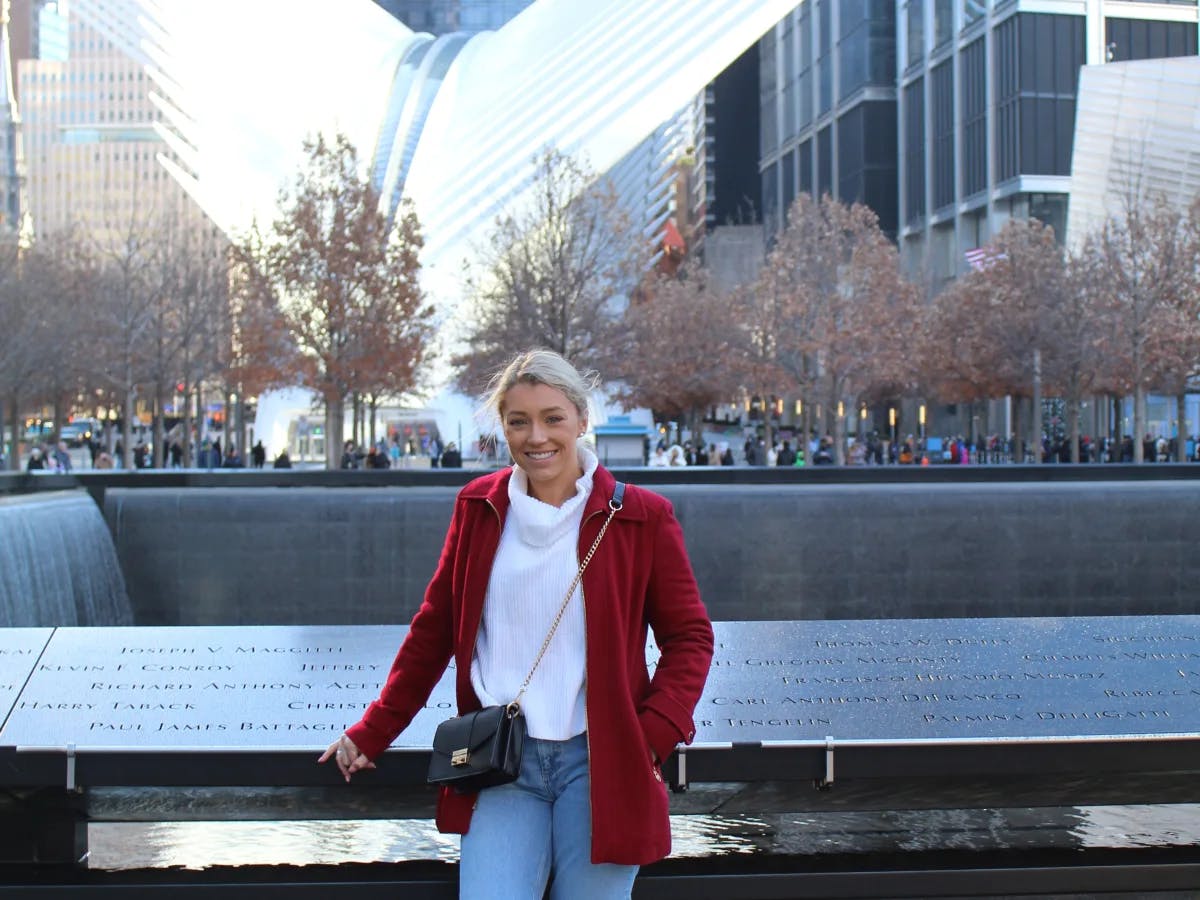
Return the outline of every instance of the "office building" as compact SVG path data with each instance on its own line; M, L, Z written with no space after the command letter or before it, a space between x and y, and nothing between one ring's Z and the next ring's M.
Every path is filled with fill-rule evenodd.
M759 101L761 112L760 138L763 215L768 233L781 227L783 213L800 191L819 196L829 193L847 202L863 202L875 211L885 232L895 235L897 227L897 170L896 5L878 0L804 0L760 41Z
M1198 4L1117 0L895 0L804 0L760 41L761 170L764 214L769 229L781 227L781 213L800 190L866 203L875 210L885 231L896 237L907 266L929 273L934 291L968 269L966 253L982 246L1011 218L1039 217L1063 239L1068 220L1072 151L1080 67L1107 62L1197 55Z
M54 35L68 35L67 52L62 54L59 39L48 41L51 4L41 5L41 39L31 47L44 55L17 61L19 94L22 99L26 162L28 166L28 208L37 237L74 230L95 246L109 246L137 230L159 227L163 221L198 230L215 240L215 232L198 207L164 169L159 160L172 154L155 129L163 114L151 99L151 83L144 66L127 55L69 8L64 27Z

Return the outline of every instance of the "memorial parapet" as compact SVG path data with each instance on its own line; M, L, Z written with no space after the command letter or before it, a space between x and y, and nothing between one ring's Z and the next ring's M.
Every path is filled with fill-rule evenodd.
M716 650L707 686L696 711L697 738L670 770L678 781L857 777L1034 771L1194 769L1200 761L1200 616L716 622ZM0 739L4 778L15 784L128 785L298 785L331 783L337 774L314 759L378 695L406 626L264 626L17 629L1 632L0 679L12 686ZM368 778L388 783L422 782L433 729L454 711L453 670L447 671L422 711ZM651 666L657 653L651 641L646 654Z

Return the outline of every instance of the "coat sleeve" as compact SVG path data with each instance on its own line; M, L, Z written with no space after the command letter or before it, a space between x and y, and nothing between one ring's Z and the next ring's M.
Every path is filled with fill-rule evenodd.
M462 525L462 499L457 502L434 575L427 587L422 604L411 622L410 629L395 658L379 698L371 703L358 723L347 729L346 734L367 757L373 759L383 752L407 726L424 705L446 668L453 649L453 579Z
M681 528L668 502L663 500L663 511L655 524L650 576L647 589L646 614L661 654L647 694L639 709L639 720L648 745L660 760L666 759L679 742L690 743L696 733L692 715L700 697L710 669L714 643L712 626L700 595L685 547Z

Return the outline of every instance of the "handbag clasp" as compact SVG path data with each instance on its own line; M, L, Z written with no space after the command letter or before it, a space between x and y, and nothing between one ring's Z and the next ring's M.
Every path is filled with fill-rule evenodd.
M462 748L454 751L451 755L451 765L456 767L468 765L469 761L469 748Z

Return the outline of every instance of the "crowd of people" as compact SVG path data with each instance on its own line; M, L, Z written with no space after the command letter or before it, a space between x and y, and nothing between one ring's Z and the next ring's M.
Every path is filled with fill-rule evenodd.
M1070 443L1065 439L1044 438L1036 453L1024 441L991 433L972 440L961 435L927 438L909 434L893 440L874 432L850 436L846 438L844 465L1005 464L1019 462L1067 463L1071 461ZM790 437L767 444L764 437L747 436L737 458L728 443L669 443L663 438L653 445L646 441L645 464L651 467L714 466L778 466L833 465L837 463L834 436L813 434L807 441ZM1083 435L1079 440L1079 461L1083 463L1134 462L1134 441L1128 434L1120 441ZM1178 460L1178 438L1146 434L1142 442L1142 461L1163 463ZM1184 460L1200 463L1200 437L1185 437Z
M368 444L365 449L352 440L345 441L339 467L343 469L388 469L405 468L415 456L427 459L432 468L461 468L463 463L461 452L454 441L443 444L436 435L423 439L419 449L412 440L402 442L399 435L393 434L388 441L381 439L372 444Z
M1044 463L1071 462L1069 441L1045 437L1036 450L1023 441L994 434L981 436L973 441L961 435L927 439L910 434L893 441L876 432L848 436L844 456L845 465L890 465ZM831 434L813 434L807 441L790 437L768 444L763 437L747 436L737 457L729 443L685 440L681 443L660 439L653 447L647 438L643 460L648 467L724 466L742 465L795 467L836 464L835 441ZM341 469L407 469L415 458L427 459L431 468L462 468L463 456L455 441L444 444L435 436L417 446L394 435L363 447L352 440L345 441L339 465ZM246 458L233 443L223 446L220 436L206 437L193 450L192 467L204 469L266 468L269 453L260 439L252 446ZM1080 437L1078 458L1081 463L1135 462L1135 443L1129 434L1120 439ZM27 472L67 473L78 466L65 441L34 442L24 463ZM1178 438L1146 434L1142 441L1142 461L1150 463L1172 462L1178 459ZM119 438L110 454L99 439L83 444L91 469L102 470L122 467L123 448ZM153 468L154 460L150 444L138 436L132 454L134 469ZM166 468L183 469L184 453L179 439L168 436ZM1200 463L1200 438L1193 436L1184 438L1184 460ZM286 448L270 459L273 469L292 469L292 461Z

